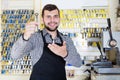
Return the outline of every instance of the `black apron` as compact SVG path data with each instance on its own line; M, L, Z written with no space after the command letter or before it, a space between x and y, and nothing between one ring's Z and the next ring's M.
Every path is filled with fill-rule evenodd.
M41 57L37 63L33 66L33 70L31 75L30 80L66 80L65 65L65 60L61 57L55 54L51 51L50 50L47 46L48 46L48 42L47 44L44 35L43 37L43 32L41 31L42 36L44 44L43 53ZM59 34L58 35L61 41L61 43L63 43L63 41ZM58 45L62 46L62 44L61 44L55 43Z

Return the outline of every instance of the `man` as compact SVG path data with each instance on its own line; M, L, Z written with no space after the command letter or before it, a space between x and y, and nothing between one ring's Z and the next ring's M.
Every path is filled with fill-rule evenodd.
M41 31L36 32L36 27L39 25L35 22L31 22L27 24L26 25L24 34L16 41L12 48L11 53L11 57L14 59L20 58L29 53L30 53L32 62L33 64L33 69L31 75L30 80L66 80L65 66L66 62L73 65L73 66L80 67L82 63L80 56L77 52L77 51L72 41L69 37L62 35L57 29L60 23L60 12L56 5L52 4L48 4L43 8L42 13L42 18L45 28Z

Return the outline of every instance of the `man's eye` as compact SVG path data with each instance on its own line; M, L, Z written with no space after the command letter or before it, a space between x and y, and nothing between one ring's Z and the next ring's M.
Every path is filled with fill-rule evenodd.
M58 18L60 16L56 15L55 14L55 18Z
M50 16L47 16L47 18L50 18Z

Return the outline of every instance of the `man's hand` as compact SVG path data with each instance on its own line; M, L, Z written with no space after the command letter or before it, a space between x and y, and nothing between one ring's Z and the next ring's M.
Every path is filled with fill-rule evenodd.
M48 48L57 55L61 56L62 57L66 57L67 55L66 42L64 41L62 46L60 46L56 44L53 43L48 45Z
M27 23L25 28L24 37L25 40L28 40L33 33L35 33L37 28L38 24L37 22L29 22L31 23Z

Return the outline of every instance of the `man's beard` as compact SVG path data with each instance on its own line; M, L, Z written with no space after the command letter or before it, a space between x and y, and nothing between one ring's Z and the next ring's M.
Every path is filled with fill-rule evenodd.
M53 32L53 31L57 30L58 26L57 25L55 29L52 29L45 25L45 28L49 31Z

